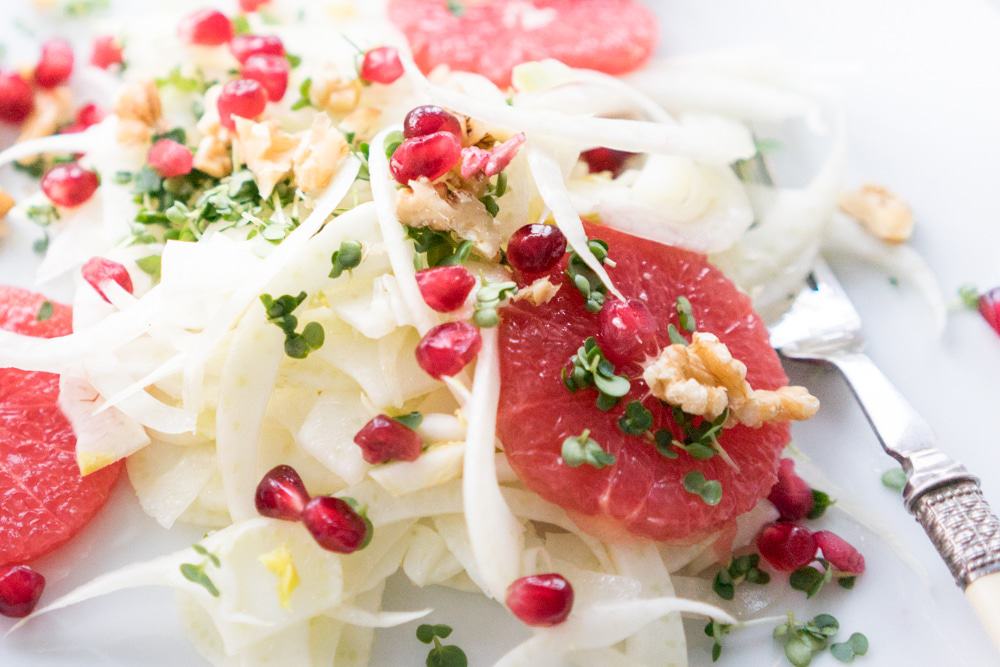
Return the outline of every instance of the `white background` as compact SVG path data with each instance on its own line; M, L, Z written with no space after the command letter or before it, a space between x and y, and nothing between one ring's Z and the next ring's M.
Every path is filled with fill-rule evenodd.
M914 244L932 264L949 299L961 282L1000 285L1000 173L994 157L1000 147L1000 10L984 0L760 0L664 0L654 3L663 20L663 49L666 55L761 43L781 46L791 57L851 64L856 72L844 81L851 154L848 185L871 181L887 185L910 201L919 218ZM900 548L923 565L924 577L902 562L881 536L860 528L840 513L832 512L827 524L861 546L870 567L854 591L828 590L807 604L798 593L787 601L802 616L827 610L838 615L845 633L862 630L871 638L871 654L856 664L886 666L991 665L1000 663L920 530L878 478L890 466L839 380L816 369L790 369L796 381L808 384L824 403L818 419L795 429L796 442L856 504L866 507ZM886 275L859 265L837 265L865 321L872 355L939 432L943 445L983 478L987 497L1000 508L1000 441L994 421L1000 401L1000 341L976 316L956 313L942 339L932 337L926 311L908 290L891 286ZM0 665L144 665L151 667L201 664L181 636L168 593L146 590L121 594L49 617L0 642ZM37 564L50 580L47 600L107 569L191 543L197 531L165 533L140 514L125 483L110 508L69 548ZM394 609L436 605L434 620L455 626L454 641L465 647L473 665L488 665L524 634L498 607L473 596L448 592L417 592L395 581L388 605ZM778 665L783 661L766 628L730 637L720 665ZM0 246L0 281L30 286L33 230L19 229ZM409 626L379 634L373 665L422 665L423 653ZM16 0L3 0L0 42L17 43L7 9L24 10ZM693 664L709 664L699 624L691 626ZM34 58L21 47L8 50L5 65ZM71 35L73 23L50 28ZM813 664L837 665L827 654Z

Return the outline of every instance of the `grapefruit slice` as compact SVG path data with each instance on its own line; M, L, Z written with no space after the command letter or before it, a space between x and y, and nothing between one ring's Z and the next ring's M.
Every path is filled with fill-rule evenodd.
M567 391L559 375L585 338L597 335L597 316L587 312L579 291L567 283L549 303L537 307L522 300L505 309L500 329L501 390L498 433L512 466L526 486L570 512L583 528L604 537L626 531L658 540L688 543L720 528L767 496L776 480L780 452L790 439L787 424L769 424L757 429L741 426L725 429L719 440L739 471L718 456L698 461L682 451L676 459L664 458L646 439L625 434L616 424L628 401L646 398L643 404L654 413L654 430L665 426L680 434L669 410L648 396L638 363L617 367L617 372L632 378L631 391L616 408L604 413L595 406L595 390ZM668 324L678 325L675 304L679 295L689 298L699 330L716 334L748 368L747 379L756 388L775 389L788 383L780 362L769 343L766 328L744 295L701 255L638 238L606 227L587 224L588 237L606 240L617 266L608 269L613 281L626 297L643 299L657 321L657 345L669 345ZM561 459L561 444L566 437L579 435L584 429L617 460L603 470L586 465L571 469ZM682 487L685 474L696 470L723 485L722 500L712 507ZM565 258L549 277L555 283L562 283Z
M656 47L658 36L657 19L650 10L635 0L458 0L391 0L388 9L390 18L408 38L416 63L425 73L440 65L481 74L501 87L509 85L513 66L528 61L555 58L571 66L597 70L612 74L623 74L636 69L646 62Z
M76 440L71 426L58 407L59 379L57 375L0 368L0 565L28 561L51 551L77 534L105 503L121 470L121 464L115 464L84 478L80 475L75 456ZM68 306L52 303L50 316L39 319L39 313L46 301L44 296L18 288L0 287L0 328L28 335L55 338L71 332L71 310Z

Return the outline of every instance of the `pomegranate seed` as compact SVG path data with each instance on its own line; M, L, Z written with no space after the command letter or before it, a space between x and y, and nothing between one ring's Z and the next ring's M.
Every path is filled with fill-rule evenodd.
M391 84L402 76L404 71L397 49L393 47L384 46L371 49L365 53L360 69L360 75L363 80L374 83Z
M813 508L814 500L811 487L795 473L795 465L793 460L785 458L780 460L778 472L778 481L772 489L768 498L779 511L781 519L787 521L797 521L805 518Z
M73 207L78 206L89 200L96 190L99 184L97 175L93 172L84 169L74 162L55 165L44 175L41 181L41 187L47 197L56 205L66 207Z
M477 328L466 322L450 322L436 326L428 331L417 345L416 352L416 360L423 370L433 377L439 379L444 376L453 376L462 370L480 351L482 344L481 336Z
M630 298L626 301L614 300L606 304L601 310L598 316L598 329L597 340L606 357L615 364L641 361L646 354L652 354L655 350L655 337L657 329L657 323L644 301Z
M81 271L84 279L106 302L111 303L102 288L107 282L112 281L116 283L129 293L133 293L133 285L130 275L124 265L102 257L93 257L83 265Z
M30 115L34 108L34 95L30 85L21 75L15 72L0 72L0 121L11 123L20 123Z
M432 181L448 173L459 161L462 149L460 141L453 132L439 131L426 135L404 140L397 148L390 161L390 169L398 182L404 185L423 176Z
M171 178L185 175L191 172L193 165L193 153L185 146L171 139L160 139L150 148L147 159L150 166L164 178Z
M476 283L476 279L469 270L462 266L443 266L417 271L416 278L419 289L424 300L432 309L438 312L448 312L453 311L462 306Z
M269 0L239 0L240 9L245 12L256 12L262 5L268 4Z
M268 35L236 35L229 43L230 50L236 59L241 63L245 63L252 55L264 55L285 56L285 51L282 40L278 36Z
M813 536L825 559L829 561L837 571L847 574L854 575L862 574L865 570L865 560L863 556L857 549L842 538L832 532L823 530L816 532Z
M407 113L403 122L403 134L405 138L410 138L428 135L440 131L450 132L458 137L462 138L463 134L460 122L454 115L435 105L424 105L416 107Z
M514 269L526 274L537 274L547 272L555 266L566 252L567 240L561 231L556 226L540 224L529 224L519 228L511 235L506 252L507 260Z
M33 611L45 588L45 577L27 565L7 565L0 568L0 615L17 618L25 617Z
M309 500L309 495L299 474L291 467L287 465L278 465L269 471L261 480L256 488L255 499L255 505L259 514L267 517L289 521L299 521L304 509Z
M93 42L90 63L94 66L103 69L107 69L114 65L119 65L123 63L123 53L121 45L115 37L108 35L96 37Z
M571 584L561 575L552 573L527 576L516 580L507 588L506 604L516 617L526 624L532 626L552 626L564 622L571 612L574 600L574 592Z
M339 553L352 553L365 547L370 542L373 531L371 523L366 517L356 511L351 504L343 499L331 496L320 496L308 501L302 513L302 521L319 545L325 549Z
M233 35L233 28L230 20L222 13L216 10L205 9L193 12L180 21L178 32L181 39L190 44L206 46L217 46L229 42Z
M599 147L586 151L581 154L581 159L586 162L590 173L597 173L605 171L611 172L613 176L618 176L621 172L627 159L635 154L627 152L603 147Z
M239 79L226 83L223 87L217 102L217 107L221 124L228 129L234 129L235 125L232 117L255 118L263 112L267 103L267 94L260 83L251 79Z
M67 41L59 39L54 39L46 42L42 45L40 58L35 68L34 79L37 84L44 88L52 88L68 80L73 70L74 58L72 48Z
M368 422L354 437L354 442L361 447L364 460L371 464L377 464L392 460L414 461L418 458L422 450L422 443L417 433L402 423L383 414L377 416Z
M984 293L979 297L978 304L979 311L988 324L1000 335L1000 287L996 287Z
M287 90L290 66L285 56L271 55L253 55L248 58L244 64L241 73L242 78L257 81L264 89L270 102L275 102L281 100Z
M488 151L476 146L465 147L462 151L462 163L460 172L463 178L470 179L480 173L489 178L503 171L515 157L526 140L526 134L519 133L505 141L496 145Z
M793 571L811 562L815 557L817 546L814 536L807 528L790 523L779 522L769 524L763 528L757 539L757 547L761 555L776 569L786 571Z
M59 133L64 134L81 132L103 120L105 113L95 104L89 103L78 110L73 123L61 129Z

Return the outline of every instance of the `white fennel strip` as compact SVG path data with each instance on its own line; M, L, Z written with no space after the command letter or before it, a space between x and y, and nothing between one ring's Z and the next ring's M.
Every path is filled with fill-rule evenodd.
M53 135L15 144L0 153L0 167L16 161L37 156L42 154L67 153L72 154L89 152L97 139L101 129L99 124L92 127L85 132Z

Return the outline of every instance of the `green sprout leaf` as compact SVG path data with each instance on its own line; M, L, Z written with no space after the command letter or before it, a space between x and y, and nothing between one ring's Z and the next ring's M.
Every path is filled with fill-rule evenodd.
M625 433L630 435L639 436L645 433L651 428L653 421L653 416L651 412L643 406L642 402L636 401L630 401L626 407L625 413L618 421L619 428Z
M723 491L721 483L716 480L707 480L700 471L693 471L686 474L682 482L685 490L700 497L708 506L716 506L721 500Z
M615 457L603 449L599 443L589 437L590 433L589 429L585 429L579 436L571 436L564 439L561 451L562 458L567 465L574 468L586 464L598 469L613 465L616 461Z
M287 356L297 359L304 359L312 352L322 347L325 340L325 333L322 325L317 322L309 322L300 333L295 332L299 321L292 313L306 298L306 292L300 292L297 296L284 295L276 299L268 294L261 295L260 299L264 307L268 321L279 327L285 334L284 350Z
M900 468L893 468L883 473L881 477L882 484L886 487L890 489L901 493L907 482L907 477L905 472Z
M161 265L162 263L160 255L150 255L136 260L137 266L144 272L151 276L154 281L159 281L161 274Z
M835 643L830 646L830 652L837 660L843 663L852 663L857 656L863 656L868 652L869 644L867 637L863 634L858 632L852 634L846 642L839 643Z
M627 377L616 375L614 366L607 360L594 337L588 337L574 356L570 358L568 367L562 370L563 385L572 392L594 386L598 392L597 407L603 411L608 411L616 405L619 399L628 394L631 386Z
M421 424L423 420L423 416L419 411L414 411L406 414L395 416L394 420L413 430L417 429Z
M338 250L333 253L331 257L332 268L329 274L329 278L338 278L344 271L348 271L359 266L362 260L363 252L363 248L361 243L357 241L342 241Z
M474 309L473 320L480 328L496 327L499 322L499 309L504 301L515 295L518 290L516 283L509 281L489 283L480 288L477 293Z
M722 598L728 600L734 599L736 587L744 582L761 585L766 584L770 581L770 575L759 568L760 556L756 554L749 554L734 558L727 567L719 570L713 582L713 590Z
M816 489L811 490L813 501L813 506L807 515L808 519L813 520L818 519L823 516L828 508L837 502L826 493Z
M676 308L678 315L678 319L681 329L691 333L695 332L697 328L696 320L693 315L691 303L685 296L679 296L676 300Z
M447 9L452 15L456 17L460 17L464 15L465 11L465 7L464 3L460 0L447 0Z
M807 598L812 598L823 588L825 584L830 582L833 577L833 571L829 566L828 562L822 559L817 559L823 569L818 569L810 565L804 566L796 570L790 575L789 582L793 589L801 591L805 593Z
M200 565L196 565L189 563L184 563L180 565L180 571L184 578L191 582L203 587L206 591L214 597L220 597L219 591L212 581L204 571L205 567L204 564Z
M53 304L49 301L45 299L38 310L36 316L36 321L45 321L51 318L53 311Z
M571 250L566 270L566 275L585 299L585 307L589 312L596 313L601 310L606 300L606 287L593 270L588 267L577 253ZM587 247L600 263L608 263L608 244L600 239L590 239Z
M718 661L722 653L722 639L731 632L732 626L728 624L724 624L714 620L712 620L705 626L704 631L706 635L714 640L711 653L713 662Z
M979 306L980 294L979 290L975 285L969 284L965 284L959 287L958 292L959 297L964 307L973 310L977 310Z
M422 624L416 629L416 637L421 643L433 645L427 656L425 664L429 667L467 667L468 661L464 651L455 645L443 645L440 640L449 637L452 633L452 628L446 625L436 624L438 625Z
M292 110L297 110L311 106L310 95L312 80L311 78L307 78L299 85L299 99L294 102L291 107Z

